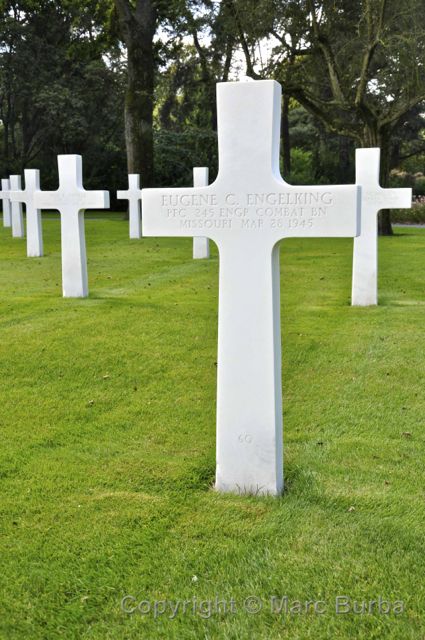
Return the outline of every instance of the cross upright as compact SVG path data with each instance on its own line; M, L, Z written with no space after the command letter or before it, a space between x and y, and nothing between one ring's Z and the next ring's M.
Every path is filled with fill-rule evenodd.
M41 215L41 211L34 206L34 193L40 190L40 174L39 170L33 169L27 169L24 171L25 179L25 189L18 191L10 191L10 199L12 203L24 203L26 208L27 242L27 257L39 257L43 256L43 245Z
M16 200L15 202L11 201L11 215L12 237L17 238L25 238L25 230L22 204ZM22 188L21 175L10 175L10 193L13 191L20 191Z
M209 240L207 237L201 236L195 236L193 239L193 259L208 259L210 255ZM193 167L193 187L201 187L208 186L209 176L209 171L208 167Z
M3 220L3 226L7 228L11 227L11 212L9 195L10 187L10 183L9 179L2 179L1 182L0 200L2 200Z
M361 231L359 236L354 239L352 284L352 306L359 306L376 305L378 300L377 291L378 258L378 238L377 217L379 210L391 208L410 208L412 200L412 190L408 188L399 188L387 189L381 188L379 183L380 165L380 148L363 148L356 150L356 184L361 185Z
M33 205L39 209L51 209L58 210L60 214L61 228L62 280L64 297L87 297L88 293L87 265L84 224L84 210L89 209L101 209L109 207L109 191L86 191L83 186L82 167L82 158L78 155L58 155L59 185L58 190L50 192L44 191L35 191Z
M129 186L128 190L121 190L117 191L117 199L129 200L129 235L130 239L140 239L142 234L141 227L141 201L140 178L140 174L129 174L128 177Z
M288 237L354 237L358 232L358 195L356 186L292 186L284 182L279 171L281 86L273 80L217 84L219 171L216 181L208 186L193 188L142 189L144 236L183 236L206 235L218 245L220 259L219 296L216 469L216 488L221 491L262 494L280 494L283 488L280 295L279 241Z

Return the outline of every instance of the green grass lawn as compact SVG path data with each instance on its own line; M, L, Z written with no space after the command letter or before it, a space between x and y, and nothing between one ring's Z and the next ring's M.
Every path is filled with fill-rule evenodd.
M214 246L211 261L192 261L190 239L149 239L129 242L126 221L106 215L86 222L90 295L85 301L61 298L59 221L54 215L44 218L45 258L25 258L25 241L10 238L10 230L0 227L0 496L0 637L5 640L72 639L124 640L137 639L367 639L422 640L425 631L425 229L402 229L395 237L380 239L380 307L350 309L352 240L289 240L281 246L285 494L279 499L216 494L214 489L218 257ZM404 612L335 613L336 596L367 603L379 599L404 602ZM295 601L322 601L321 613L271 610L270 597ZM123 613L120 600L129 594L128 607L143 601L142 612ZM155 620L154 600L180 604L176 615L159 603ZM261 603L260 613L245 611ZM215 597L228 603L216 608Z

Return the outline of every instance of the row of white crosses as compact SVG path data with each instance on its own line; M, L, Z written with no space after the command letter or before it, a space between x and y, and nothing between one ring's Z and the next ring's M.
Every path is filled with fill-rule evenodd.
M88 297L87 263L84 224L84 210L89 209L102 209L109 208L109 191L86 191L83 186L82 169L82 157L77 155L58 155L59 188L55 191L49 192L40 190L40 175L38 170L25 170L25 189L22 189L20 176L11 176L10 180L2 180L3 220L5 226L12 226L12 236L21 238L25 236L22 206L23 202L26 208L27 228L27 257L39 257L43 255L43 244L41 220L41 210L59 210L61 225L61 252L63 297Z
M378 271L377 228L376 217L379 210L383 208L407 208L411 206L411 189L382 189L379 185L379 172L380 149L356 149L356 184L362 187L361 198L361 216L360 235L354 239L352 289L352 306L377 305L377 275ZM12 236L18 238L23 238L25 234L22 204L26 206L27 234L27 257L39 257L43 255L43 243L41 223L41 211L35 204L34 193L40 191L40 175L38 170L28 169L25 173L25 189L22 190L20 176L14 175L1 181L2 187L0 197L3 201L3 221L5 227L12 227ZM71 292L76 288L80 295L88 295L86 260L82 213L78 225L78 233L72 234L65 243L64 271L78 271L81 282L77 287L64 286L64 295L71 296ZM140 176L136 174L129 174L129 190L116 192L118 199L129 199L130 239L141 239L141 201ZM209 238L194 236L193 241L193 259L204 259L209 257ZM69 162L79 174L79 181L81 190L81 159L74 156L59 156L59 163L62 168L62 182L67 179L65 165ZM208 167L196 167L193 171L194 187L208 186ZM65 266L74 260L71 255L72 237L77 237L76 252L78 268L72 269ZM64 221L62 230L67 226ZM101 197L100 204L105 204ZM77 170L76 161L80 166Z
M361 214L360 235L354 238L352 284L352 306L359 306L376 305L378 298L377 285L378 263L378 248L377 215L381 209L398 208L410 208L412 200L412 190L408 188L400 189L382 189L379 184L380 156L380 148L356 149L356 185L361 186L361 200L360 204ZM129 190L117 191L117 198L129 200L129 219L130 239L138 239L142 238L141 209L142 192L140 186L140 176L136 174L129 174ZM209 238L202 236L193 236L193 259L206 259L210 257ZM208 176L209 172L207 167L194 167L193 172L193 181L194 187L201 187L208 186Z
M18 175L13 175L8 179L2 179L1 182L2 189L0 193L0 198L3 202L3 221L4 227L11 227L12 231L12 236L16 238L23 238L25 234L22 206L19 202L12 202L10 193L15 189L21 189L21 177Z
M356 149L356 184L362 187L361 196L361 217L360 234L354 240L352 287L352 306L359 306L377 305L377 275L378 271L377 230L376 216L381 208L409 208L411 204L411 189L382 189L379 185L379 171L380 149ZM41 211L35 204L34 194L40 191L40 175L38 170L25 170L25 189L22 190L20 176L14 175L1 181L0 200L3 200L3 227L12 227L12 237L23 238L25 234L22 205L25 204L27 225L27 257L39 257L43 255L43 243L41 221ZM64 243L63 273L78 271L81 284L69 287L64 281L64 295L72 298L71 291L78 290L78 296L88 295L87 274L85 251L84 225L81 210L75 230ZM135 239L141 238L141 206L142 192L140 188L140 176L136 174L129 174L129 190L116 192L118 199L129 199L130 238ZM79 188L83 189L81 173L81 158L77 156L59 156L58 161L62 171L62 183L65 179L66 171L65 165L69 162L79 174ZM193 239L193 259L209 258L209 238L196 236ZM208 167L197 167L193 169L194 187L208 186ZM71 253L72 237L77 238L75 256ZM76 257L78 266L74 269L66 266ZM104 205L106 192L102 192L99 207ZM62 228L64 238L67 224L63 221ZM52 192L54 201L58 192ZM75 185L70 184L71 191Z
M41 208L59 210L61 218L62 277L64 297L86 297L88 293L87 263L84 228L84 210L89 209L109 208L109 193L105 191L101 192L92 192L84 190L82 183L82 160L80 156L72 155L58 156L59 181L59 190L51 192L42 192L40 186L40 171L33 169L26 169L24 173L25 179L25 189L22 188L20 175L13 175L8 179L2 179L0 197L3 202L3 227L12 227L12 237L19 238L25 237L25 230L22 204L25 204L27 228L27 257L43 257L43 244L41 214ZM129 190L118 192L117 197L129 200L130 218L130 238L141 238L141 201L140 178L137 174L129 174ZM208 239L203 238L194 238L194 257L209 257ZM208 183L208 168L194 168L194 184L198 186Z

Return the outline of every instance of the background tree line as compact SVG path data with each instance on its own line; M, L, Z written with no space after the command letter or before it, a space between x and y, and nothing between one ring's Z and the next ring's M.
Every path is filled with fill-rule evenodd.
M283 85L282 118L282 173L292 183L342 183L354 180L354 147L359 146L380 146L382 151L381 184L411 182L418 193L425 192L425 182L419 174L425 170L425 8L423 0L286 0L61 0L2 0L1 5L0 100L0 168L3 176L32 166L42 169L43 188L54 188L56 179L56 154L74 152L84 155L87 186L115 189L125 184L127 170L141 173L143 185L190 185L192 165L209 165L212 178L217 170L215 84L245 73L255 78L275 78ZM389 215L381 215L381 231L391 233ZM399 171L390 178L391 168Z

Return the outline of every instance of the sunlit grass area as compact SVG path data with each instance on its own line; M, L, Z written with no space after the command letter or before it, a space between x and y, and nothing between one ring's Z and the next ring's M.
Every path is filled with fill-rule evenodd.
M191 240L149 238L130 242L123 216L104 214L86 222L90 296L86 301L61 298L59 221L53 214L44 219L45 258L25 258L25 241L10 238L10 230L0 227L0 483L1 501L0 574L0 637L4 639L230 639L417 639L424 635L425 571L424 536L425 516L425 230L401 228L394 237L380 239L379 308L350 308L352 240L292 240L281 243L285 494L279 499L216 494L214 487L218 258L215 246L210 261L192 261ZM388 614L371 604L380 598L393 604ZM338 595L348 603L335 610ZM403 611L393 609L395 601L403 601Z

